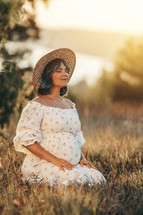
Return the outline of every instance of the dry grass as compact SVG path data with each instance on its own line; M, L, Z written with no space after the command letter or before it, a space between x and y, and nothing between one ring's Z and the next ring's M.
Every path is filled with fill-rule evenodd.
M61 215L71 214L77 215L78 214L105 214L114 214L139 215L143 214L143 168L142 164L143 158L143 140L142 136L143 126L143 105L136 104L132 105L121 103L105 109L95 109L95 113L88 117L88 119L82 119L82 128L84 131L84 136L86 140L86 144L83 146L82 150L88 160L94 165L103 173L107 180L107 186L102 187L96 186L91 188L84 186L78 188L74 185L68 188L64 188L60 187L56 188L51 188L46 185L47 184L38 186L37 185L23 184L20 178L20 167L24 158L24 155L14 151L13 144L1 138L0 149L1 153L0 166L0 200L1 204L0 209L0 214L4 215L11 214L17 215L20 214L25 215L39 214L37 215L46 214L63 214ZM12 128L10 128L10 134L12 134Z

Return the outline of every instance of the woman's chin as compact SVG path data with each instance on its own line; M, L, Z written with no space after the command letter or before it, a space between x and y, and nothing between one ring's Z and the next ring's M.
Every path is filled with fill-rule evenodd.
M67 85L67 83L63 84L62 83L61 88L63 87L66 87Z
M68 86L66 85L68 84L64 85L60 88L62 88Z
M67 86L67 82L63 83L57 84L54 84L54 86L62 88Z

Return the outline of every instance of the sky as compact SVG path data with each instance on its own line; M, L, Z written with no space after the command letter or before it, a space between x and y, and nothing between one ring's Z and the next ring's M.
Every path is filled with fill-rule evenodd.
M49 0L47 6L40 0L37 0L36 9L36 21L39 28L46 29L64 29L68 28L87 29L98 31L108 31L124 33L139 34L143 34L143 0ZM108 71L112 71L114 66L112 62L107 62L103 59L96 56L85 55L82 53L77 53L76 51L77 61L75 71L69 83L74 84L80 80L85 78L89 85L94 83L101 74L102 70L107 67ZM31 64L34 66L37 60L49 51L47 46L40 46L36 43L33 48L31 46L32 52L30 59ZM55 39L56 35L52 38ZM30 47L30 44L27 45Z
M42 28L80 28L96 30L122 32L136 34L143 34L143 0L49 0L47 7L39 0L38 0L36 10L36 18L38 25Z

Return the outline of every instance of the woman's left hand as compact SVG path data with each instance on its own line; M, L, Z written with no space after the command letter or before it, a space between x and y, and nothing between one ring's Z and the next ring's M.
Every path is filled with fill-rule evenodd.
M86 160L80 160L79 164L80 162L80 166L86 165L89 169L90 168L96 169L91 163Z

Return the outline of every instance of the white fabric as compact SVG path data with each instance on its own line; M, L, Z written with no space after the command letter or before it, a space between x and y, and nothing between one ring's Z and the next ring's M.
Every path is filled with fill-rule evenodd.
M103 175L98 171L92 168L89 168L85 165L81 167L79 163L81 156L81 148L85 142L81 129L81 126L78 113L73 102L73 108L69 109L63 109L55 107L49 107L41 104L35 101L30 101L25 107L22 112L20 119L18 123L16 131L16 135L14 138L14 145L16 150L25 153L26 155L25 159L22 166L23 181L29 180L32 182L40 182L45 181L52 185L57 185L59 182L65 185L69 185L74 182L81 184L86 183L91 184L104 182L106 181ZM39 143L43 148L56 156L64 159L71 163L75 166L72 170L67 170L63 171L53 164L39 158L30 152L25 146L31 145L35 143L35 141Z

